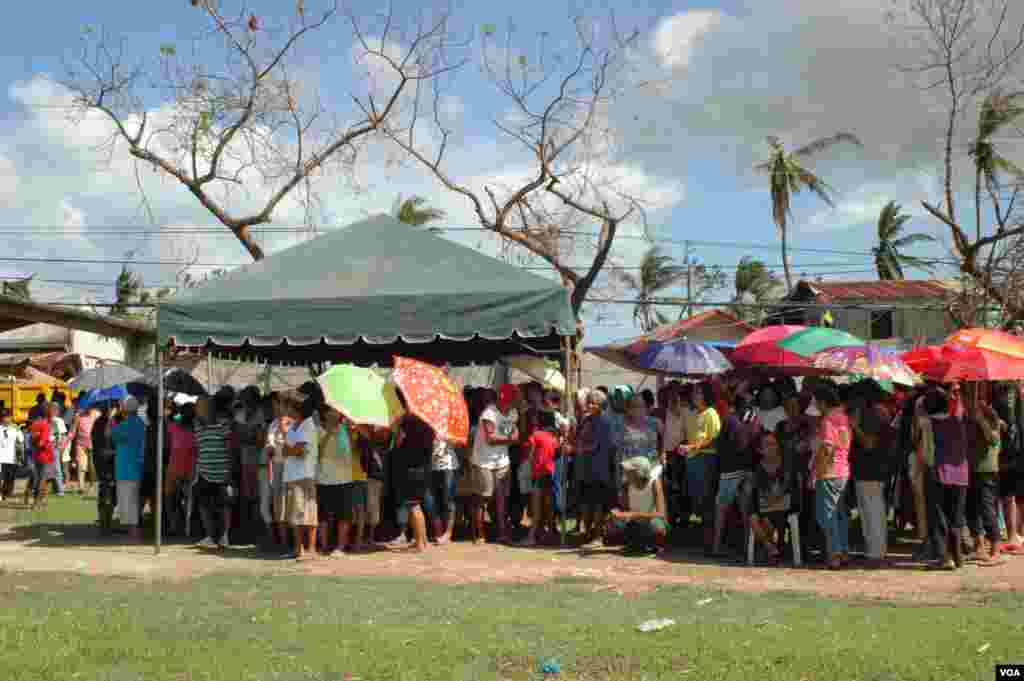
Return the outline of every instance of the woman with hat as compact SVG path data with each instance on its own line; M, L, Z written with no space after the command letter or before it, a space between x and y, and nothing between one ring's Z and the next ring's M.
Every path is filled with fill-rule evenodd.
M645 456L636 456L623 461L621 465L625 492L622 505L611 512L612 526L616 536L621 536L628 549L645 550L656 549L664 546L668 531L665 498L661 478L661 465Z

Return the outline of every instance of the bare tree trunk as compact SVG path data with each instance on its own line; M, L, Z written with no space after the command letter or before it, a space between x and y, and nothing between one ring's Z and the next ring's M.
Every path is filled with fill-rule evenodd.
M781 248L782 258L787 295L792 292L793 286L791 268L788 250L788 230L784 228L780 230L781 238Z

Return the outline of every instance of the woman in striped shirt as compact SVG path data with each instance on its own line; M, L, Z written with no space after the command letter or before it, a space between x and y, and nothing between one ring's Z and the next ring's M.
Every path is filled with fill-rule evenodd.
M229 405L220 400L213 405L210 398L204 396L196 404L196 413L199 420L195 434L197 449L195 495L199 502L200 511L206 536L198 545L206 547L218 546L222 549L229 547L228 534L231 518L231 511L228 502L228 489L231 479L231 464L228 440L232 429L228 419L218 417L227 413ZM219 542L214 540L214 528L220 522Z

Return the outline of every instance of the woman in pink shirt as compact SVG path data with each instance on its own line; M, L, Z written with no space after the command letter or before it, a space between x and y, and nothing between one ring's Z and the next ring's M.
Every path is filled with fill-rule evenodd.
M170 517L177 520L175 500L180 483L193 481L197 447L194 430L195 404L184 404L180 409L180 422L168 421L167 434L170 453L170 458L163 490L165 506Z
M74 416L71 431L72 440L75 444L77 463L77 477L79 494L84 494L86 490L85 484L87 471L93 485L97 485L97 476L93 462L92 441L92 434L93 426L100 414L96 407L90 407Z
M849 561L849 546L848 539L849 511L845 502L845 494L850 472L849 457L852 440L852 432L848 416L835 388L829 385L818 385L814 391L815 404L822 415L814 450L816 517L825 537L825 546L829 569L839 569Z

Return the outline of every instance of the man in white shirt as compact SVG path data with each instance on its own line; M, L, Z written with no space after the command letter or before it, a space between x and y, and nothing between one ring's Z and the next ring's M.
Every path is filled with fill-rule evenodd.
M286 487L288 523L295 529L296 559L300 561L315 558L315 539L318 522L318 510L316 488L318 468L320 431L313 417L316 410L313 400L308 398L296 412L296 425L287 433L285 451L286 459L283 475Z
M484 542L483 523L484 506L493 498L498 541L506 541L506 502L511 486L509 446L519 444L518 413L513 407L519 398L518 389L512 385L502 385L499 392L489 389L484 392L485 411L481 414L474 442L471 469L471 477L476 504L474 511L474 543L480 544Z
M10 498L13 494L17 467L17 451L18 445L24 446L24 438L21 430L11 423L11 413L4 408L0 413L0 501Z
M64 471L70 460L70 453L68 449L68 430L64 415L64 408L57 402L52 402L49 407L51 439L53 444L56 475L57 497L64 497Z

